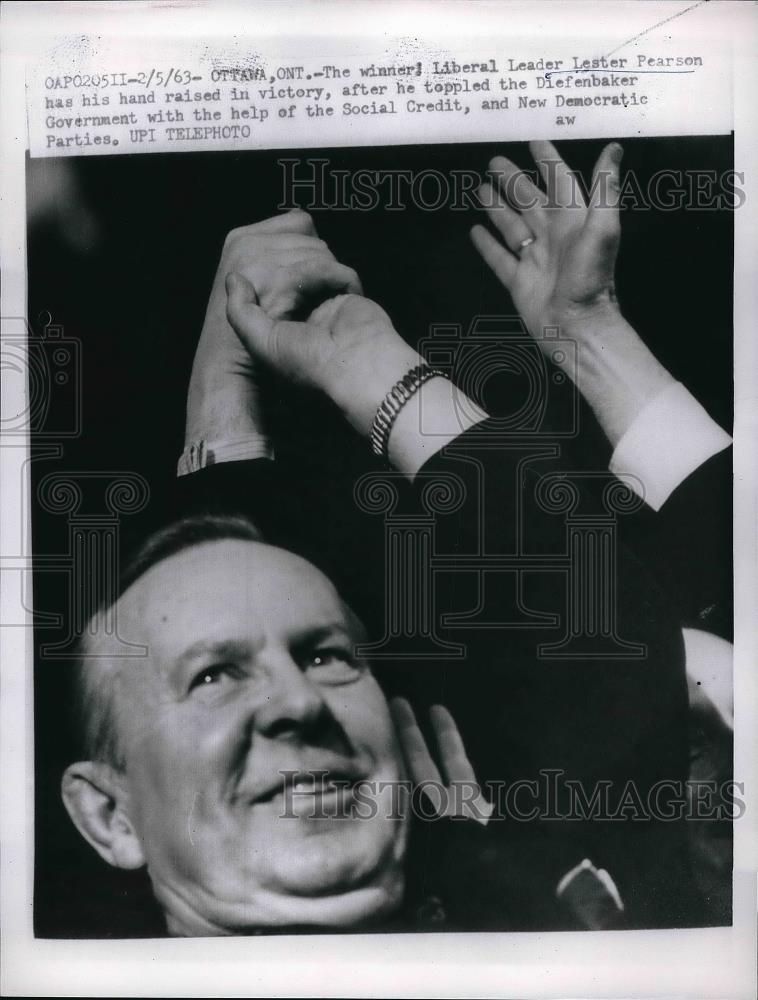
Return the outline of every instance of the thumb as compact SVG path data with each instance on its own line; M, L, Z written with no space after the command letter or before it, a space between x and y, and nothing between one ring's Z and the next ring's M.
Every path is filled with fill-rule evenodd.
M258 304L258 296L252 283L243 276L235 272L229 272L225 281L227 296L227 319L244 345L254 357L265 357L266 345L270 338L273 322Z
M620 190L620 182L619 175L623 149L618 143L611 143L603 149L594 168L590 196L590 208L589 225L595 232L613 239L618 237L620 230L619 216Z

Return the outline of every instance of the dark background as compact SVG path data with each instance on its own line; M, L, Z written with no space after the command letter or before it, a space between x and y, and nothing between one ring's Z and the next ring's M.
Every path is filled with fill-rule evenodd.
M64 441L63 457L32 462L32 490L49 471L135 471L146 478L157 495L171 479L183 442L184 402L193 354L224 236L229 229L271 216L282 199L283 172L276 159L298 155L292 151L92 157L28 161L28 230L29 321L36 336L51 322L81 343L81 435ZM732 425L732 219L730 210L625 210L617 283L622 310L660 359L725 428ZM509 314L513 306L469 242L468 231L480 212L411 208L395 213L380 207L367 212L312 211L317 228L338 259L358 270L367 295L379 301L411 344L427 335L431 323L469 325L477 315ZM35 669L36 823L35 934L44 937L95 937L161 933L144 874L119 872L100 861L74 830L59 800L59 780L64 767L81 753L71 714L70 660L38 660ZM308 468L350 477L366 465L365 448L325 404L278 391L273 399L279 456ZM532 167L526 144L471 144L307 151L306 156L329 158L331 170L485 170L491 156L502 153L525 167ZM622 172L633 171L643 192L656 170L728 172L734 160L730 137L625 140ZM35 507L33 541L35 554L64 553L67 545L67 519ZM34 583L35 610L65 614L67 596L62 575L39 572ZM558 145L570 166L587 178L604 143L574 140ZM582 409L582 462L607 462L607 447L590 413ZM37 628L36 642L55 642L63 633ZM491 391L507 396L507 380Z

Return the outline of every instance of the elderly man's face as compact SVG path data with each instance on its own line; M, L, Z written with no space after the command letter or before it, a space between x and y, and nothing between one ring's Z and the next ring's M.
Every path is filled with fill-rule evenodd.
M154 889L174 933L235 932L258 926L296 924L341 925L354 923L394 908L402 895L406 823L392 816L388 790L373 797L376 815L350 791L335 791L328 783L394 782L401 778L399 756L385 699L367 667L354 659L355 625L330 582L309 563L285 551L254 542L223 539L182 551L151 568L124 596L119 604L121 634L149 646L146 661L127 660L116 677L116 707L124 746L130 815L143 846ZM327 772L325 781L288 797L282 772Z

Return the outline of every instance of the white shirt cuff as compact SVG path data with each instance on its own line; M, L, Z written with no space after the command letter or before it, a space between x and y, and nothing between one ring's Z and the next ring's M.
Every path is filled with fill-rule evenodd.
M617 475L630 474L629 485L657 512L668 498L681 483L704 462L730 445L732 439L710 416L682 384L677 382L666 388L649 402L617 444L609 465L610 471Z
M268 439L260 435L253 435L239 440L211 442L200 440L191 444L184 450L177 463L177 476L179 477L199 471L209 465L262 458L274 459L273 449Z
M625 909L620 893L613 879L606 869L597 869L589 858L585 858L582 862L574 867L561 878L555 890L556 895L560 898L564 895L576 878L583 874L588 873L601 884L607 895L613 902L617 910L621 912Z

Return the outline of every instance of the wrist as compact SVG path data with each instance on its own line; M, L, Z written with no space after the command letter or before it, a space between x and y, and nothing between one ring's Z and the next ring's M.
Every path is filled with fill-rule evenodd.
M593 410L613 448L651 399L675 382L674 378L658 360L616 307L610 306L586 312L576 324L572 322L565 334L566 339L576 342L576 361L574 371L568 372Z
M323 387L326 393L338 407L351 425L364 436L369 437L377 409L389 390L414 367L423 361L418 354L394 330L392 337L378 337L368 342L359 355L340 362L332 367Z
M614 293L609 290L593 298L591 302L580 303L574 302L564 304L558 309L550 310L540 329L548 327L558 328L561 336L572 339L583 345L600 331L606 331L616 328L620 324L628 325L623 317Z

